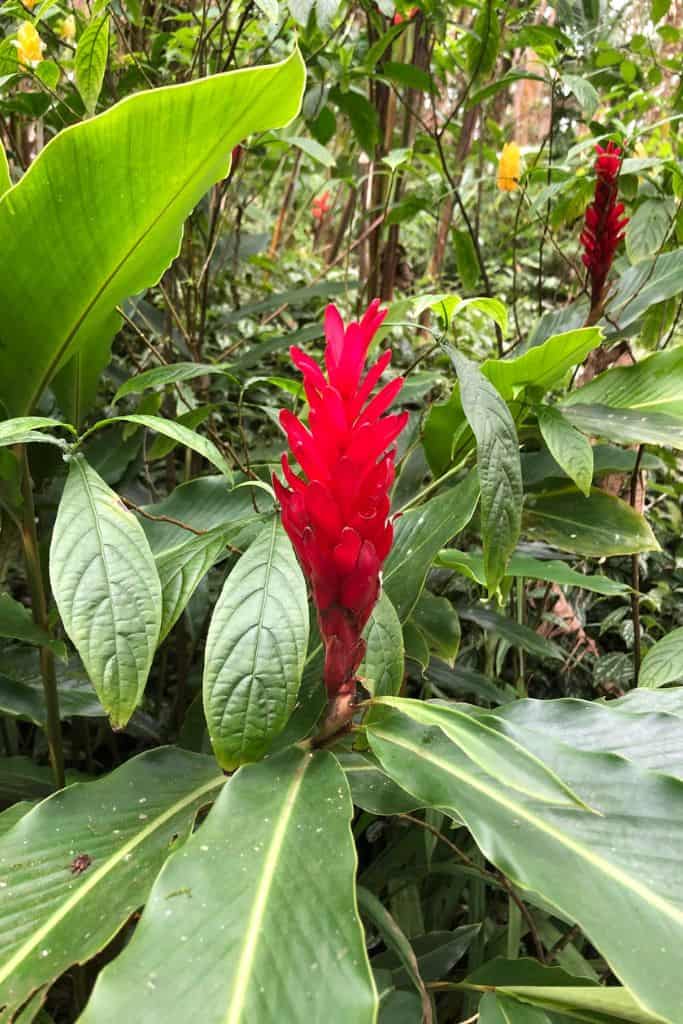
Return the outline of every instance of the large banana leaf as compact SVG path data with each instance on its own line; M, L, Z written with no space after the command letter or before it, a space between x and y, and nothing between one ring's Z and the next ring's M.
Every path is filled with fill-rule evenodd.
M232 72L177 86L164 87L130 96L100 116L65 130L47 145L21 180L0 199L0 400L9 414L29 412L57 371L63 369L55 386L67 417L77 422L108 358L109 345L119 323L116 306L132 295L154 284L179 251L183 221L207 189L228 172L231 149L249 134L287 124L298 113L304 81L304 66L297 50L285 62Z
M415 702L392 699L393 707L377 708L367 731L372 749L391 778L426 805L445 810L466 823L484 854L521 888L540 895L566 918L578 923L643 1009L676 1023L680 1020L680 985L674 984L683 938L683 898L680 885L680 852L683 841L683 785L679 780L649 771L614 755L577 751L553 738L498 719L500 730L531 757L527 786L520 785L523 760L518 756L515 780L496 769L496 749L492 743L490 757L485 756L486 740L482 733L476 747L463 744L453 724L447 732L440 725L448 708L434 708L433 723L428 726L429 704L415 711ZM537 785L539 760L545 762L592 810L551 802Z
M101 973L80 1024L128 1020L156 1024L183 1024L194 1019L203 1024L375 1024L377 1001L357 910L354 883L356 857L350 827L353 810L345 776L334 756L322 750L312 754L293 748L258 764L241 768L228 784L207 819L160 873L135 934L125 951Z

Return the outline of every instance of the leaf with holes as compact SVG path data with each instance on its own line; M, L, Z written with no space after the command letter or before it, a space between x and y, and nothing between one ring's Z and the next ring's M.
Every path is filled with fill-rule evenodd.
M311 754L293 748L256 765L245 766L231 779L200 829L166 864L155 884L136 932L123 953L101 972L80 1024L98 1024L117 1019L142 1020L147 1024L176 1024L197 1014L197 972L201 964L201 1024L241 1024L275 1021L332 1021L375 1024L378 999L370 971L354 893L356 858L350 827L353 809L345 777L332 753L321 751Z
M142 696L159 637L161 621L161 587L153 557L143 530L135 517L80 455L72 459L67 480L57 514L50 551L50 577L53 593L66 631L77 650L114 728L124 727Z
M8 1017L37 987L51 982L76 962L84 962L101 950L145 900L154 879L174 843L184 840L199 809L214 799L226 780L211 758L168 747L143 753L101 780L73 786L59 792L29 811L0 840L0 1003Z
M274 518L239 560L226 580L214 610L207 637L203 685L204 708L210 737L219 762L227 770L260 758L284 727L295 704L303 671L308 640L309 622L306 584L290 542L278 519Z

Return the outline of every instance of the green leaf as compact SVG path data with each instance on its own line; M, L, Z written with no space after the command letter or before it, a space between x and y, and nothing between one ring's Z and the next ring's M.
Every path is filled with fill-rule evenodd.
M380 815L392 815L409 812L419 807L419 801L396 785L383 771L375 759L367 753L341 751L337 756L349 784L354 804L369 813Z
M647 414L666 414L683 419L683 347L676 347L668 351L656 353L631 366L614 367L601 374L584 386L570 393L563 403L563 411L567 416L567 408L578 405L601 405L621 409L627 409Z
M671 6L671 0L652 0L651 9L652 22L655 24L666 16Z
M655 644L647 653L643 660L638 678L639 687L654 689L683 679L683 627L674 630Z
M153 557L143 530L134 516L80 455L71 460L69 473L57 514L50 551L50 578L53 593L66 631L77 650L114 728L123 728L141 699L159 637L161 618L161 589Z
M363 150L369 155L373 155L377 143L379 139L379 121L377 112L364 94L355 90L343 92L337 87L331 90L330 97L348 118L357 141Z
M386 78L397 85L411 89L431 93L438 91L429 73L416 65L391 61L384 61L378 74L378 78Z
M574 487L562 487L551 491L527 494L523 520L524 531L536 540L542 539L562 550L589 557L597 558L659 550L659 545L646 519L625 502L597 488L592 488L588 498Z
M113 400L114 405L123 397L130 394L139 394L150 388L160 388L211 374L230 375L231 371L228 366L222 365L192 362L182 362L155 367L137 374L126 381L118 388Z
M232 470L213 442L178 422L155 416L135 414L129 414L101 420L92 427L88 433L102 428L112 423L121 422L133 423L154 431L177 442L198 453L222 473L227 478L228 482L232 482Z
M436 554L442 546L458 534L471 520L479 498L479 486L476 474L471 471L459 484L415 509L402 514L395 523L394 542L383 571L383 587L395 608L402 623L406 621L422 590L427 573Z
M288 145L293 145L309 156L316 162L327 168L335 167L336 159L332 152L315 140L307 137L295 136L289 136L285 139Z
M540 658L560 661L564 661L564 652L560 646L537 633L529 627L518 623L483 606L478 605L468 608L462 608L459 612L461 619L474 622L482 628L502 638L508 643Z
M174 547L163 550L155 559L162 591L162 608L160 642L166 637L177 621L202 579L222 554L232 538L238 537L245 527L263 522L263 516L255 513L249 517L216 527L201 536L188 535L186 540Z
M94 113L102 87L107 64L109 44L109 17L105 14L90 21L78 40L75 59L75 83L87 112L91 117Z
M64 648L63 644L53 640L46 632L34 623L31 613L25 606L12 598L9 594L3 593L0 597L0 637L12 638L33 645L50 647L63 654Z
M514 421L509 409L496 389L477 367L449 345L448 352L458 375L464 412L477 441L477 463L481 493L481 525L487 585L490 593L494 593L504 575L508 558L516 546L521 527L521 509L523 492L518 440Z
M674 199L669 200L649 199L640 204L626 226L625 237L626 252L630 262L635 264L657 253L665 241L674 221L675 211Z
M347 783L335 757L326 751L310 754L293 748L260 764L243 767L227 784L203 825L167 863L157 879L136 932L123 953L101 972L80 1024L96 1024L114 1019L144 1019L147 1024L181 1024L197 1014L197 963L202 965L201 1024L243 1024L247 1022L327 1020L374 1024L377 1000L356 905L354 886L356 858L350 827L353 810Z
M469 232L464 230L454 230L452 234L457 270L463 286L467 290L474 289L480 277L480 267L473 241Z
M55 90L58 84L61 74L59 66L53 60L42 60L35 69L35 76L51 90Z
M309 623L306 585L291 544L278 520L274 518L239 560L227 579L214 610L207 638L203 686L205 715L213 747L220 764L228 770L261 757L284 727L295 705L303 671L308 641Z
M386 708L374 713L367 732L373 750L391 778L431 806L439 808L467 824L483 854L519 887L550 902L564 918L577 923L640 1005L668 1020L676 1020L680 1005L678 989L670 984L671 970L675 968L683 935L683 901L678 883L680 843L683 839L683 782L644 770L613 755L581 753L551 738L533 734L535 743L543 746L544 756L532 745L534 755L549 766L594 812L552 804L531 787L530 794L510 786L504 773L491 771L484 756L475 761L459 743L448 737L442 728L420 726L405 713ZM527 746L528 732L508 723L503 732L523 749ZM634 942L628 924L638 920L638 942Z
M11 659L7 654L3 660L3 675L0 675L0 711L5 714L29 720L42 727L46 725L46 711L44 691L38 652L23 650L19 658L16 653ZM56 671L60 718L66 719L72 716L93 717L105 717L105 712L88 678L73 658L70 664L56 663Z
M640 1005L627 990L618 987L576 986L565 987L557 986L519 986L502 986L495 995L505 1012L502 1022L506 1024L544 1024L550 1020L541 1010L562 1014L561 1022L577 1021L600 1024L668 1024L664 1017L650 1013Z
M549 406L540 406L537 410L538 421L541 434L553 458L573 481L584 495L589 496L593 475L593 450L587 438L574 428L565 416L557 408Z
M0 446L10 446L15 444L31 442L47 442L63 447L64 443L61 439L55 438L50 435L42 435L39 431L58 428L64 428L75 434L74 428L57 420L40 416L30 416L14 418L0 422Z
M683 449L683 418L664 413L651 412L634 409L619 409L606 405L586 405L576 404L563 408L562 415L586 435L603 438L623 444L639 444L646 443L678 449Z
M359 670L359 675L365 686L373 696L398 694L402 686L404 673L404 648L401 624L395 609L386 593L382 592L379 600L370 616L364 635L367 644L367 648L364 660Z
M501 300L487 297L478 297L463 299L458 295L453 293L440 293L416 296L413 300L407 300L417 316L425 309L432 309L443 321L447 328L451 325L456 316L460 316L469 310L473 310L484 315L498 325L503 335L507 334L508 324L508 318L506 306Z
M457 613L449 600L444 597L438 597L424 589L411 615L411 619L425 636L431 649L448 664L452 666L459 650L461 635L460 625Z
M580 76L563 73L561 77L562 83L574 94L585 116L585 122L591 121L600 101L598 93L589 80Z
M608 331L623 331L626 327L640 319L650 307L679 294L683 289L683 249L679 248L641 261L624 273L618 281L615 289L607 305L608 320L604 324Z
M232 148L249 134L289 123L299 109L304 73L299 51L280 64L220 74L178 86L164 87L131 95L100 116L59 133L39 155L18 184L0 199L0 293L4 315L0 327L0 400L13 415L29 413L56 371L70 363L57 385L61 405L70 419L77 419L108 361L108 347L120 321L114 311L121 302L153 285L179 251L183 221L209 187L225 174Z
M497 993L487 992L483 996L479 1005L479 1024L550 1024L548 1017L542 1011L522 1004Z
M531 579L557 583L564 586L577 587L609 596L619 596L628 594L630 588L625 584L606 576L588 575L575 570L565 563L558 560L543 560L519 553L513 553L508 564L506 574L510 576L521 576ZM459 572L483 586L485 582L483 563L483 556L481 552L465 552L448 548L440 551L434 562L435 567L451 569Z
M494 69L497 57L500 40L500 28L493 0L484 0L482 7L476 17L468 40L467 57L467 69L473 79L486 76Z
M71 786L53 795L24 816L0 841L0 874L3 884L0 906L0 1001L9 1017L38 986L50 983L77 961L84 962L104 948L145 899L154 879L175 841L182 844L200 807L211 801L225 781L212 758L166 747L143 753L98 781ZM75 857L88 856L91 862L79 873L71 871Z
M481 366L482 371L506 400L511 400L522 387L533 386L548 390L562 381L571 368L582 363L588 354L601 343L602 335L601 328L589 327L552 335L541 344L533 347L520 356L506 359L488 359Z

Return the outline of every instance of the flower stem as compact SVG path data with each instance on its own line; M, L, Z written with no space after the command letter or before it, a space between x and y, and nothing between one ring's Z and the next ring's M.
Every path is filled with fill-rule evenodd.
M46 633L50 632L47 604L37 535L32 485L25 445L18 446L22 479L21 484L23 502L21 528L21 534L27 578L31 596L32 611L34 622ZM40 647L40 664L45 700L47 720L46 727L49 755L57 790L63 788L65 784L63 751L54 655L50 647Z

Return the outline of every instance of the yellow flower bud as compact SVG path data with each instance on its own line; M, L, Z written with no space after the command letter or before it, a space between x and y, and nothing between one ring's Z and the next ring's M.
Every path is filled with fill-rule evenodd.
M23 3L25 7L29 10L33 10L33 9L36 5L38 2L38 0L23 0Z
M71 43L75 40L76 34L76 25L75 16L71 14L67 16L59 23L57 31L61 40L67 43Z
M504 145L499 160L497 175L497 188L503 191L515 191L518 187L520 177L521 169L520 149L515 142L511 142Z
M44 47L39 35L32 23L28 21L24 21L17 31L16 40L18 59L21 64L26 66L31 63L36 63L42 61L42 54Z

